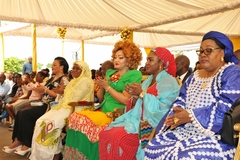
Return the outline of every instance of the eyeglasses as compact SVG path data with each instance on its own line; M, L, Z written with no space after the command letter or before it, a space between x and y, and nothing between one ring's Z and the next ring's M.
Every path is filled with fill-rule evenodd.
M210 55L213 51L214 50L219 49L223 49L221 48L217 47L219 48L207 48L203 50L196 50L196 53L198 56L204 53L206 55Z

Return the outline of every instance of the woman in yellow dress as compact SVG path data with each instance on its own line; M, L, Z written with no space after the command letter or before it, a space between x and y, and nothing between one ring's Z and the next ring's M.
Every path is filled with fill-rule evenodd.
M88 160L98 159L98 140L99 132L109 125L111 122L111 118L107 117L105 113L114 111L115 108L125 108L126 104L130 97L130 95L124 89L125 85L134 83L132 82L141 83L142 75L140 71L136 70L140 63L142 59L142 55L140 49L133 42L127 41L120 41L116 43L112 52L112 58L114 65L114 69L109 69L106 73L105 79L99 79L95 81L100 88L97 94L99 99L103 99L101 111L97 112L89 111L83 111L72 114L69 118L68 124L69 124L68 132L67 133L66 144L63 155L65 160L74 159L90 159Z
M72 113L72 108L69 104L69 102L84 101L93 101L93 91L94 87L93 82L91 78L91 73L88 64L82 61L76 61L73 65L72 72L71 72L74 79L71 80L64 90L64 94L59 101L58 105L54 107L49 111L39 118L36 123L34 133L32 140L32 153L30 157L31 160L48 160L53 159L55 154L58 155L61 151L62 147L61 138L62 129L66 124L68 116ZM84 107L90 107L88 106L79 106L75 107L75 111L79 111Z

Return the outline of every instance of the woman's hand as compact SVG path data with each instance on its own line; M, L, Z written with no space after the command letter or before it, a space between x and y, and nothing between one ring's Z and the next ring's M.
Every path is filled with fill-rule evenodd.
M108 83L108 81L104 79L100 78L96 78L95 81L96 84L100 87L106 90L109 86Z
M176 106L173 107L174 114L170 116L167 117L165 123L166 126L170 126L170 129L174 129L180 125L185 124L191 122L191 117L190 119L189 114L186 110Z
M141 84L135 83L131 83L133 84L129 84L125 86L125 91L129 94L135 97L139 97L139 96L142 91Z
M33 87L35 88L31 89L37 92L40 93L44 92L45 88L45 86L43 86L39 85L38 87Z
M62 85L58 85L57 87L52 89L52 91L53 91L58 94L63 94L64 92L64 87Z

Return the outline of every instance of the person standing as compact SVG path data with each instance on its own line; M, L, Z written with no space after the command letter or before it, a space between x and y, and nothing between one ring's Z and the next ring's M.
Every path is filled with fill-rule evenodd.
M29 73L29 75L32 71L32 57L29 57L28 60L28 62L24 64L22 69L22 73Z

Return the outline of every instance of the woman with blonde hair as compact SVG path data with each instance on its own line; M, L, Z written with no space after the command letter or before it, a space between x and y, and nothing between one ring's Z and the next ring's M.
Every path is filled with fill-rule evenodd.
M68 116L72 113L72 108L69 104L69 102L84 101L89 101L87 102L93 101L93 82L91 78L91 73L89 67L87 63L83 61L75 61L71 73L73 78L68 84L65 89L63 95L60 99L58 104L49 111L39 118L36 122L34 133L32 141L32 153L30 157L31 160L35 160L39 159L44 160L49 160L54 158L54 154L56 159L58 156L62 149L61 133L63 128L66 124ZM75 112L90 106L79 106L75 107Z
M114 46L112 53L112 58L114 65L114 69L109 69L106 73L106 77L103 79L99 79L95 81L100 88L97 94L99 99L103 100L101 106L101 112L85 111L77 112L72 114L68 120L69 128L67 133L66 144L64 152L64 159L98 159L98 140L99 132L109 125L111 122L113 120L106 115L107 112L113 112L115 108L124 108L131 95L130 95L124 90L124 86L128 84L132 84L133 82L140 83L142 78L141 72L136 70L142 59L142 55L140 49L133 42L127 41L118 41Z

